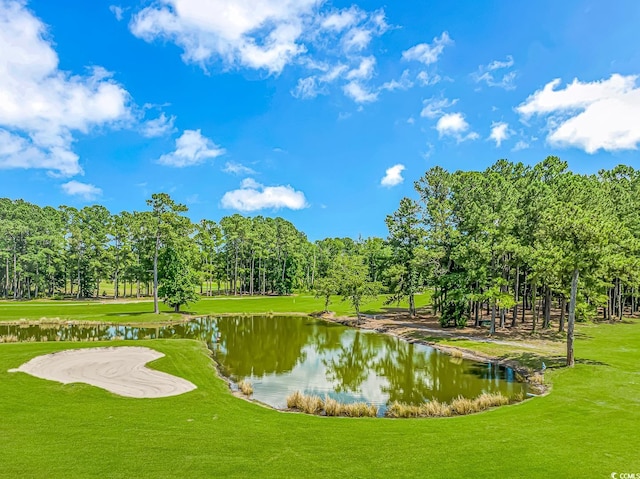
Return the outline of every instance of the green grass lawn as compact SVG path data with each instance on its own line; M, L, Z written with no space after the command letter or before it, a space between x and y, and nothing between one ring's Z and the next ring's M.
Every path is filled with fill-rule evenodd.
M146 299L139 301L113 302L107 301L103 302L91 300L87 301L26 301L22 302L0 301L0 321L15 321L23 319L37 320L47 318L56 318L62 320L99 321L119 323L144 322L152 322L182 318L180 314L171 313L169 308L161 303L160 307L163 314L159 317L153 314L152 300ZM320 312L324 306L324 301L309 295L294 295L292 296L248 296L204 298L184 308L186 313L194 315L236 314L303 313ZM361 307L362 312L370 314L382 313L387 308L396 308L396 304L384 305L385 296L381 295L378 299L366 303ZM329 309L339 315L356 315L349 303L338 297L334 297ZM419 308L429 303L430 295L426 293L416 296L416 304ZM408 305L404 302L399 305L407 309Z
M65 385L7 371L38 355L69 348L96 347L96 343L42 343L0 344L0 477L99 477L103 478L162 477L349 477L396 477L477 478L548 477L609 478L612 472L640 473L640 321L621 324L579 325L576 351L579 363L574 369L553 369L546 373L554 388L549 395L475 415L450 418L408 420L325 418L277 412L231 396L223 379L218 378L204 346L194 341L183 340L120 342L107 343L149 346L167 355L150 366L183 377L195 383L199 389L181 396L158 399L131 399L119 397L100 389L80 384Z

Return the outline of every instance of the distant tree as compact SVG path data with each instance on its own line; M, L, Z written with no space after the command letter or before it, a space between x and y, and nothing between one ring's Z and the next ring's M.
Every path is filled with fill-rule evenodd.
M147 204L152 207L151 213L153 220L154 251L153 260L153 283L154 305L154 313L159 315L158 294L158 259L162 246L176 236L181 237L187 232L190 221L186 218L180 216L180 213L188 211L187 207L181 204L175 203L167 193L160 193L158 194L153 194L151 199L147 200Z
M388 301L399 301L403 296L409 299L409 312L411 316L416 316L415 295L421 285L419 271L416 257L418 249L424 242L424 232L420 225L420 207L418 203L408 198L403 198L397 211L392 215L387 216L386 222L389 233L388 242L391 248L394 263L400 267L396 289Z
M333 276L327 276L315 280L314 288L315 298L324 298L324 308L323 312L327 313L330 310L328 310L332 295L338 294L340 290L340 286L337 281L337 278Z
M198 282L198 278L191 264L188 252L173 245L169 245L163 249L159 257L159 286L158 293L162 298L164 303L172 307L175 312L179 312L181 306L198 300L198 296L195 290Z
M351 255L343 254L335 258L334 264L329 273L329 277L333 279L338 286L338 290L344 300L348 300L355 310L359 322L361 315L360 307L365 300L376 298L381 289L381 283L369 281L368 276L368 266L366 263L365 258L359 255Z
M595 177L576 175L569 172L559 180L555 200L542 219L540 233L542 243L546 249L557 248L562 251L561 267L571 276L570 300L567 327L567 351L566 364L571 367L575 365L574 348L574 327L578 302L578 289L581 275L589 274L598 268L617 227L609 215L611 198L605 195L600 183Z

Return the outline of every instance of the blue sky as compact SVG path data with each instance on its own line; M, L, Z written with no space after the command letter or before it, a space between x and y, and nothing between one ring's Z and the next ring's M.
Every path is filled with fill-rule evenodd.
M192 219L215 219L235 212L286 217L313 240L329 236L387 236L383 218L395 210L401 197L413 194L412 183L436 164L449 169L484 169L501 157L532 164L551 154L561 156L576 171L591 173L623 163L639 168L637 148L640 138L640 28L640 4L636 1L478 1L326 2L319 0L224 0L92 1L0 0L0 197L21 198L43 205L82 205L99 202L113 211L145 209L145 198L163 190L189 206Z

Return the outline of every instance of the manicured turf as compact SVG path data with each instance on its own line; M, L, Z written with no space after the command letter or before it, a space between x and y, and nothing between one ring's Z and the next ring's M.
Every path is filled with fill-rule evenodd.
M98 321L120 323L165 321L171 319L180 319L182 315L171 313L169 308L161 303L162 316L153 315L153 305L150 299L119 302L107 301L102 302L93 300L83 301L28 301L22 302L0 301L0 321L15 321L23 319L36 320L46 318L57 318L61 320ZM249 296L203 298L199 301L184 308L185 314L208 315L235 313L242 314L263 314L292 312L309 313L321 311L324 307L324 301L309 295L295 295L291 296ZM363 313L374 314L383 312L387 309L398 307L395 303L391 305L384 305L385 296L381 295L377 300L365 303L361 309ZM339 315L356 315L349 303L335 296L329 309ZM416 296L416 305L420 307L428 304L430 295L426 293ZM407 307L407 303L401 303L400 307Z
M405 420L324 418L276 412L231 396L224 381L217 377L204 345L188 340L113 342L107 344L145 345L160 350L167 355L150 366L189 379L199 387L196 391L172 398L140 400L117 397L105 391L81 384L64 385L6 371L35 356L66 348L95 347L97 343L46 343L0 344L0 477L99 477L103 478L158 477L402 477L475 478L548 477L609 478L612 472L640 473L640 322L580 326L577 347L578 365L573 369L553 369L547 373L554 390L547 396L471 416L440 419Z

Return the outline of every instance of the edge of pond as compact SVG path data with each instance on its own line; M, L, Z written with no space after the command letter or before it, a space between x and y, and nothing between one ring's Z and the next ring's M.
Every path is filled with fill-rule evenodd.
M204 316L217 316L221 317L238 316L264 316L268 317L277 316L312 317L336 324L384 334L398 338L408 342L420 344L434 348L453 356L458 355L462 358L478 362L498 364L512 369L521 376L534 392L533 397L545 396L550 392L552 384L535 382L532 378L539 374L544 380L544 373L533 371L514 360L494 356L467 348L444 345L434 342L407 336L407 330L403 333L397 333L385 327L367 327L359 322L357 318L346 316L337 317L325 315L321 313L287 312L269 312L246 312L242 313L232 312L214 312L206 314L184 314L180 319L159 319L159 321L122 322L79 320L44 317L36 320L22 319L18 320L0 321L1 325L16 326L67 325L96 325L146 327L151 327L172 324L182 324ZM232 381L223 374L219 369L218 363L213 358L219 376L227 381L231 392L235 394L231 387ZM274 408L239 394L237 396L247 400L278 411L287 411ZM420 330L412 329L408 332ZM468 339L474 341L473 336Z
M325 321L346 326L360 329L366 331L373 331L380 334L384 334L398 338L409 343L421 344L441 351L452 356L458 355L462 358L478 362L495 364L511 368L525 381L536 394L529 394L533 397L545 396L551 391L552 385L547 383L538 383L532 379L538 374L544 380L544 373L541 371L534 371L515 360L498 357L467 348L444 345L434 342L407 336L407 332L401 333L397 333L385 327L367 327L363 324L360 324L357 318L349 317L332 317L320 315L312 315L312 316ZM408 332L419 331L419 329L412 329ZM468 339L472 341L475 339L471 337Z

